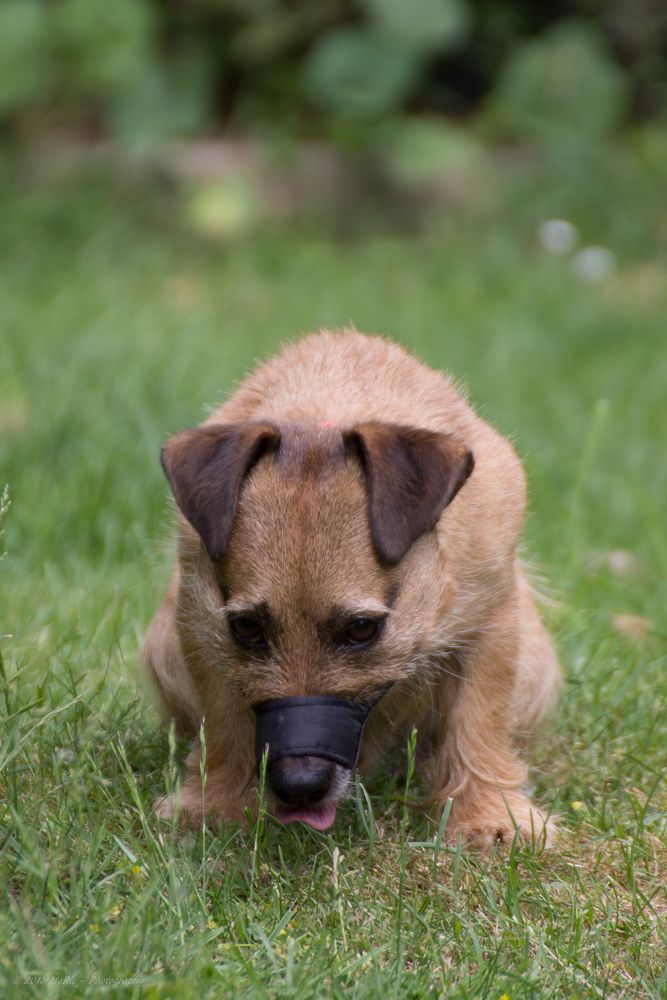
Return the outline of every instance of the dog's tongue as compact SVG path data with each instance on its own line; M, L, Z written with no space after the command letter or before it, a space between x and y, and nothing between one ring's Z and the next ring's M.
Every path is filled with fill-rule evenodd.
M315 829L321 831L325 830L332 825L336 817L336 807L334 803L316 806L291 807L279 804L275 809L275 817L280 823L287 824L293 822L303 822Z

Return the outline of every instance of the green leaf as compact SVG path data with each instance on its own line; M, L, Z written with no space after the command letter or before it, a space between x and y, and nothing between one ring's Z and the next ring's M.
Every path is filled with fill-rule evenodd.
M425 50L440 50L445 49L461 41L467 33L470 25L470 14L468 4L462 0L372 0L364 0L364 5L372 22L382 34L400 41L405 46L412 46Z
M419 55L412 49L404 47L396 41L362 29L342 28L328 33L311 53L305 65L306 82L309 91L317 102L326 109L359 118L369 118L381 115L402 104L416 81L420 67Z
M0 113L14 110L18 106L28 103L39 95L45 84L46 62L45 58L48 28L43 9L36 0L5 0L0 6Z
M456 173L468 176L479 174L486 164L485 151L469 129L460 128L440 119L431 119L410 117L393 124L385 145L387 157L395 174L403 180L410 182L426 182L437 179L448 173Z
M150 57L149 49L153 24L152 10L144 0L63 0L55 10L57 34L64 54L60 62L70 88L86 97L97 92L107 93L126 87L129 81L139 78L145 63Z
M188 135L201 131L207 123L209 110L210 76L209 68L200 53L190 49L167 66L151 60L145 66L140 76L114 98L111 116L111 125L114 132L120 139L136 144L147 144L175 136Z
M501 73L494 101L502 123L517 133L552 144L566 144L600 140L611 132L620 119L626 100L626 86L621 70L613 63L598 34L590 26L573 21L560 24L539 38L527 42L513 50Z

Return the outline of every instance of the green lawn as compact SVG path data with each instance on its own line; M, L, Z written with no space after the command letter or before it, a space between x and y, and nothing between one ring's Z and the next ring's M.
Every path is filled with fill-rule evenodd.
M665 788L659 783L666 764L667 388L667 215L663 186L637 169L621 180L588 178L590 196L532 177L482 212L452 210L419 238L367 237L339 244L312 225L250 233L229 244L207 242L182 224L177 203L134 182L83 179L2 196L0 255L0 477L11 489L0 563L2 668L0 984L3 996L290 997L667 997ZM415 805L420 789L381 775L344 807L330 834L261 822L252 833L203 829L179 838L151 815L153 799L176 778L184 747L170 747L138 672L140 638L161 595L171 555L167 490L156 457L167 434L198 422L255 360L302 331L353 322L362 330L386 333L464 381L481 413L513 439L529 470L531 501L525 548L555 602L548 612L567 676L557 716L535 752L534 793L563 818L561 847L537 858L521 848L487 857L441 849ZM601 283L585 284L571 274L570 260L545 253L535 235L539 220L573 211L587 242L608 244L618 258L618 271Z

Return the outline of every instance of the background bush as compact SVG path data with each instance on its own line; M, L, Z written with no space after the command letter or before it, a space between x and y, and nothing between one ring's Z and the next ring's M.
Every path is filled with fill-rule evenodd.
M540 5L522 0L320 0L166 0L4 0L0 6L0 124L6 135L24 135L55 126L134 140L148 141L227 127L303 135L337 135L363 139L372 124L398 112L421 111L461 115L477 110L492 95L493 125L540 140L573 123L579 132L604 133L626 117L658 114L666 97L667 9L661 0L562 0Z

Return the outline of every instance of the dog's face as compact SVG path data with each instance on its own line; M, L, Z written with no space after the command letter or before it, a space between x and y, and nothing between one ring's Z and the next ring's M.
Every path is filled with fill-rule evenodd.
M196 575L196 606L190 609L188 626L212 670L221 670L248 707L272 699L318 694L368 703L389 685L411 673L422 644L436 623L440 592L434 581L438 550L430 530L472 470L472 457L461 443L445 435L382 424L367 424L344 431L332 426L257 424L207 426L176 436L163 449L163 464L180 508L201 539L188 572ZM278 803L278 818L301 819L321 828L329 825L352 772L336 762L312 754L287 756L273 763L266 777Z

